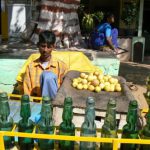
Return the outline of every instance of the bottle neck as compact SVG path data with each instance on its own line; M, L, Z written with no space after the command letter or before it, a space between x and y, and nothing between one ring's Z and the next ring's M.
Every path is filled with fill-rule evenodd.
M0 110L1 108L0 113L1 118L3 121L7 121L7 119L10 113L10 109L9 106L8 101L1 101L0 104L1 107Z
M72 109L72 105L65 105L63 111L63 115L62 116L63 122L64 122L66 126L71 126L72 123L73 113Z
M29 103L22 103L21 105L20 116L21 116L23 121L26 122L27 122L30 116L31 116L31 112L30 105Z
M127 119L127 124L130 131L134 131L137 130L137 109L136 108L132 108L134 109L130 109L128 112Z
M86 110L85 114L86 112L85 117L85 122L89 128L93 128L95 125L95 121L94 123L95 119L95 111L94 107L88 107L87 109L86 107Z
M104 125L108 126L111 130L115 130L116 128L116 107L109 107L107 111L104 123Z
M41 119L45 126L53 125L52 124L53 121L52 120L52 107L51 107L48 105L44 105L41 112Z

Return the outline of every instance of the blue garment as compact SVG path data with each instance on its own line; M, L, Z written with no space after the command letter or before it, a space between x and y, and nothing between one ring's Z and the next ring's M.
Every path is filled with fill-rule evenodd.
M54 99L57 93L58 89L57 78L56 74L52 73L54 72L47 71L43 71L43 72L40 77L40 81L41 91L42 96L48 96L52 98L53 99Z
M47 71L43 71L43 72L40 77L40 83L42 96L49 96L53 99L54 99L57 93L58 89L57 78L56 74L52 73L54 72ZM35 123L38 123L39 122L41 118L41 114L40 113L36 115L35 118Z
M111 37L111 25L109 23L103 23L103 24L97 26L97 30L99 33L103 33L105 35L105 37ZM106 44L105 42L104 44ZM105 41L106 42L106 41Z
M112 28L112 34L111 32L112 36L112 42L116 49L118 46L118 39L117 41L118 37L118 29L114 28L113 30Z
M106 39L107 37L111 37L112 39L112 43L116 49L118 46L118 40L117 42L118 34L118 30L116 28L112 29L110 24L106 23L105 23L103 24L98 25L92 33L91 36L91 44L93 49L95 49L99 50L100 46L104 46L108 44L107 43Z
M105 23L98 25L92 33L91 36L91 44L94 49L99 49L100 46L104 46L107 45L106 41L106 37L111 37L112 35L111 27L109 23Z

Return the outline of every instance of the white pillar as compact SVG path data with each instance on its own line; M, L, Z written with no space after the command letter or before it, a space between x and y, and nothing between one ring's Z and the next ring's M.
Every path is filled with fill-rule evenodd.
M138 29L138 37L141 37L142 36L142 32L143 18L144 4L144 0L140 0L140 5L139 16Z

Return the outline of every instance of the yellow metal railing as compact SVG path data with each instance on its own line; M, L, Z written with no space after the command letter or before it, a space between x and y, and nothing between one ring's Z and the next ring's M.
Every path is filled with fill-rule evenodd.
M15 98L20 99L22 95L20 95L8 93L8 96L12 98ZM30 101L36 100L40 102L42 99L43 98L39 97L30 96Z
M1 150L5 150L3 137L5 136L20 137L25 137L39 139L47 139L60 140L77 141L93 142L102 143L100 142L107 143L112 143L113 145L113 150L118 150L119 144L123 143L132 144L150 144L150 140L140 139L126 139L112 138L108 138L92 137L87 137L75 136L77 135L73 136L57 135L56 134L56 130L57 130L55 127L54 133L53 135L43 134L39 134L35 133L36 129L36 127L34 128L33 133L27 133L19 132L15 131L17 127L15 124L12 130L13 131L0 131L0 146ZM78 130L80 129L76 129L76 133L77 131Z

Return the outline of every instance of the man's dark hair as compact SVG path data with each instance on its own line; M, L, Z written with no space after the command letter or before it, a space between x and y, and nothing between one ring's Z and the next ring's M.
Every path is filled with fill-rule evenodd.
M46 43L52 45L50 44L55 44L56 39L55 34L51 31L46 30L44 31L39 34L39 43Z

